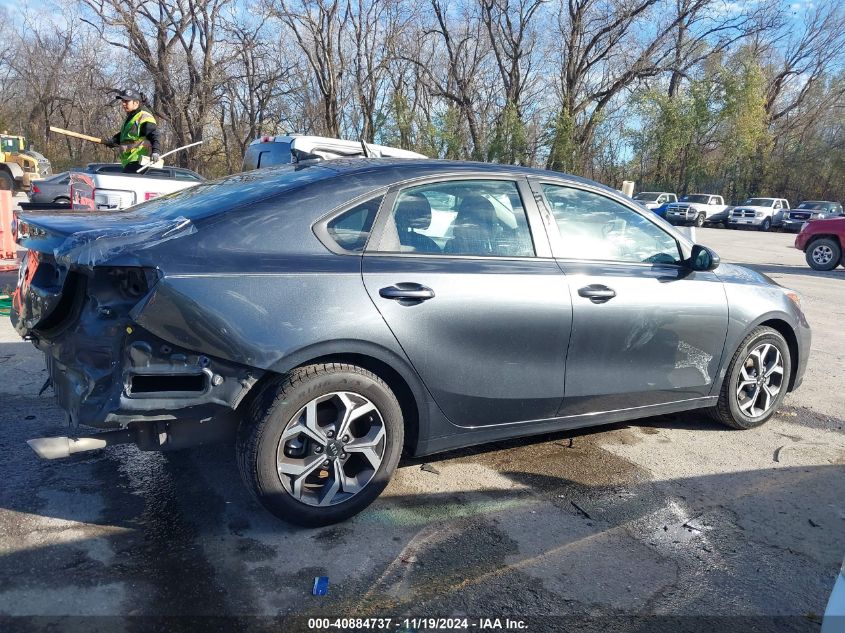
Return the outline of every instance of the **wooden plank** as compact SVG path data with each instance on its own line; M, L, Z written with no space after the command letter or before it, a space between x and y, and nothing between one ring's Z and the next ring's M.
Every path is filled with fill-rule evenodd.
M95 137L72 131L51 126L49 128L50 132L54 132L68 136L101 144L105 143L101 138Z

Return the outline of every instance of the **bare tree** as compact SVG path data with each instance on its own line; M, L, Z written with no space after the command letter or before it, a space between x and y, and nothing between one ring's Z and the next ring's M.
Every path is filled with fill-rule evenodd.
M766 32L780 25L782 20L776 3L769 1L746 5L742 11L727 10L722 0L674 0L674 9L677 19L671 37L672 56L667 66L670 75L667 92L670 98L676 96L684 79L689 79L689 72L707 59L721 54L746 38Z
M238 54L229 66L226 81L221 84L218 99L219 123L224 159L228 172L239 170L243 156L250 141L258 136L268 125L268 120L272 117L271 110L274 102L289 92L285 81L292 69L292 65L285 65L280 48L265 38L260 23L251 25L236 23L227 26L228 42ZM268 126L275 127L275 121Z
M301 2L294 0L272 0L272 12L293 34L310 67L322 101L325 129L320 131L330 136L339 137L341 132L342 84L347 65L343 44L343 33L349 19L348 4L342 0L309 0Z
M223 32L224 11L234 0L82 0L90 13L82 19L97 30L109 44L127 51L138 60L147 73L138 84L152 83L154 93L152 106L156 115L168 122L176 145L182 145L203 139L222 77L221 69L230 60L221 56L218 35ZM178 156L181 163L187 166L190 154L182 151Z
M765 33L758 46L765 51L765 57L771 60L771 70L766 97L766 110L773 123L787 115L802 104L812 88L828 74L830 70L845 61L845 7L837 0L823 0L815 4L809 4L800 28L796 30L793 23L783 23L779 31L768 38Z
M497 153L511 163L524 162L528 151L523 118L523 101L525 89L531 79L533 55L537 39L534 19L546 0L480 0L483 20L489 37L504 91L504 104L496 124L497 145L502 146Z

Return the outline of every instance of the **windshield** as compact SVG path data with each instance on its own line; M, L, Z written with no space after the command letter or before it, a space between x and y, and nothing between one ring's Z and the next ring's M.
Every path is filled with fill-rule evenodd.
M189 188L155 198L120 212L128 218L159 219L172 219L184 217L192 220L210 216L216 213L256 203L279 194L334 175L335 171L314 165L299 165L280 166L268 169L239 174L210 182L205 182Z
M656 201L661 194L658 191L657 193L651 192L642 192L638 194L632 199L639 201L646 201L651 202Z
M799 204L798 209L819 210L827 210L832 208L832 203L811 201L806 201Z
M770 207L774 205L775 199L759 198L750 199L743 203L745 205L751 206L766 207Z
M693 194L681 197L681 201L695 203L702 203L706 204L709 203L709 195Z

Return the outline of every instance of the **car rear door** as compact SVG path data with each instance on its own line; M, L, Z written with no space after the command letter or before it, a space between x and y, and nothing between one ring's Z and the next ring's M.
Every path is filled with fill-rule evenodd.
M572 309L567 281L551 255L546 233L526 179L507 176L495 177L473 176L434 179L388 192L362 263L364 286L442 412L455 424L463 427L485 426L549 418L556 414L564 393L566 351L569 339Z
M723 286L714 272L693 272L679 263L684 257L676 238L648 217L600 190L573 183L532 181L535 193L543 199L555 220L550 234L553 251L568 279L573 307L572 334L567 358L566 395L559 415L573 415L649 406L709 397L723 351L728 321L728 306Z

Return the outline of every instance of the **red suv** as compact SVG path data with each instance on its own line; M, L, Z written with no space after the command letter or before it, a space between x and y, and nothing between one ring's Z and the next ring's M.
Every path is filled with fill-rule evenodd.
M815 270L825 271L834 270L840 263L845 266L842 256L842 250L845 243L845 218L832 218L812 221L804 224L795 241L795 247L805 252L806 261Z

